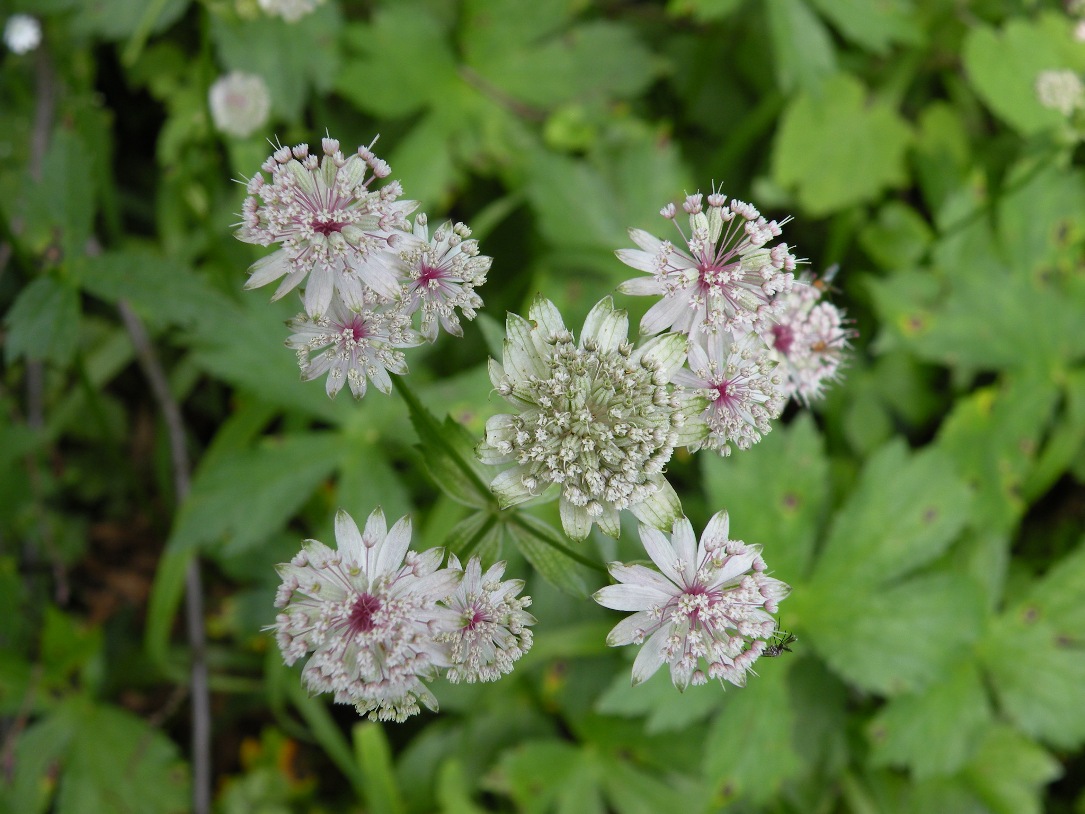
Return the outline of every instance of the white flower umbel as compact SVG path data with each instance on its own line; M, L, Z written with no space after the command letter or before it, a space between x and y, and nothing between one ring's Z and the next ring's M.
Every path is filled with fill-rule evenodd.
M232 136L245 138L265 125L270 109L270 95L264 79L258 75L235 71L221 77L213 83L209 91L209 105L213 121L217 129Z
M290 23L296 22L316 9L325 0L258 0L259 7L267 14L271 16L278 16Z
M671 537L643 524L640 531L644 547L659 571L643 565L610 564L610 574L620 583L605 587L593 594L596 602L610 609L635 612L615 626L606 639L609 646L644 644L633 663L632 678L634 686L648 679L665 663L669 665L672 682L679 690L717 678L743 687L747 673L766 647L766 641L777 628L772 615L791 589L785 583L764 574L766 566L759 547L728 539L728 514L721 511L711 518L698 544L688 519L676 520Z
M553 303L539 296L529 310L530 320L509 313L502 364L490 360L490 377L495 389L519 411L495 416L487 421L485 439L478 448L479 459L488 464L515 464L492 480L491 488L503 507L519 504L556 483L561 490L560 513L565 532L575 541L586 538L595 522L610 536L619 535L619 510L628 509L640 520L665 529L682 513L679 500L663 473L675 447L698 443L709 431L700 415L708 400L669 384L684 358L688 342L680 333L656 337L637 349L627 342L628 318L625 311L616 311L609 296L589 312L578 345Z
M747 334L737 341L725 332L706 337L706 348L691 343L688 358L688 369L684 368L675 373L674 381L685 388L705 392L710 400L704 415L711 432L700 446L717 451L724 456L731 454L731 444L746 450L771 430L771 420L779 417L787 400L781 389L781 377L767 347L757 334Z
M505 562L496 563L483 574L478 557L471 557L464 570L454 555L449 556L449 567L464 574L459 586L443 604L455 614L454 630L440 635L439 639L449 647L449 666L446 675L449 681L470 683L495 681L512 670L515 662L532 647L532 632L527 628L537 620L524 609L532 603L530 597L517 598L524 586L523 580L501 580L505 567Z
M794 398L806 405L811 401L821 397L827 383L837 380L853 331L846 328L843 313L828 301L821 301L824 289L820 282L805 274L791 291L779 298L782 307L776 321L759 329L772 350L773 357L780 363L779 370L782 374L782 390L785 398Z
M1035 87L1037 98L1042 106L1057 110L1065 116L1071 115L1075 109L1085 106L1085 84L1076 72L1069 70L1048 70L1040 73L1036 80Z
M405 310L409 313L421 312L421 333L430 342L436 341L439 326L453 336L463 336L460 322L455 310L459 309L465 318L472 320L484 303L474 289L484 283L493 259L479 254L478 241L470 239L471 231L465 224L446 222L430 237L426 215L415 216L413 234L399 242L394 253L399 271L406 281L404 290Z
M462 576L459 570L439 568L444 551L434 548L420 554L408 550L411 538L410 519L402 518L389 530L379 507L369 517L362 533L347 512L340 511L335 518L336 551L316 540L308 540L291 562L277 566L282 580L275 603L281 610L272 629L288 666L312 652L303 670L302 681L313 693L332 692L336 702L354 704L359 713L372 719L401 721L420 711L419 703L437 711L437 700L423 682L436 676L437 669L448 665L446 649L436 638L447 631L448 612L437 604L454 592Z
M403 188L394 180L375 190L370 188L374 181L388 177L391 169L367 147L360 147L356 154L345 158L336 139L322 139L323 158L310 155L307 144L278 148L261 168L271 175L271 184L259 173L248 182L242 224L236 235L241 241L267 246L282 243L282 248L251 266L247 289L259 287L284 277L272 299L278 299L308 278L303 300L308 316L319 317L325 313L336 290L349 305L359 305L367 288L388 299L400 295L400 279L388 265L387 249L404 236L399 232L410 227L405 217L418 206L416 201L399 201Z
M37 19L29 15L20 13L12 15L5 24L3 35L4 42L8 49L16 54L22 55L34 50L40 45L42 37L41 25Z
M334 293L325 316L314 318L302 313L287 324L294 333L286 341L287 346L296 350L303 380L310 381L327 373L326 393L333 398L346 382L355 398L363 398L370 380L383 393L389 393L392 386L389 372L401 375L408 373L404 354L398 349L420 345L423 339L410 326L410 320L395 305L382 303L371 294L364 295L357 306L350 307Z
M623 263L651 275L624 282L618 289L626 294L662 297L641 319L641 334L653 335L669 329L685 333L696 343L722 330L739 334L747 332L754 321L772 311L772 296L791 287L796 260L784 243L768 245L781 234L781 224L764 219L755 207L715 192L707 197L708 211L704 212L701 193L687 196L682 208L689 216L690 233L687 237L676 220L676 207L670 203L659 213L676 225L688 249L688 253L638 228L628 232L640 249L622 249L615 253Z

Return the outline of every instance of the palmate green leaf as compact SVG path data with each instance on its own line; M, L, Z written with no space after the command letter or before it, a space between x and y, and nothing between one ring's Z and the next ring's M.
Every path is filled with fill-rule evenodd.
M774 181L785 188L795 189L800 205L811 216L823 216L857 203L873 200L887 189L902 186L906 181L905 152L912 138L909 126L888 103L869 99L867 91L858 80L847 74L836 74L814 89L801 91L791 102L782 116L773 148L772 171Z
M662 668L646 681L633 687L628 671L618 673L607 689L600 697L595 709L599 714L626 717L645 717L645 733L652 734L682 730L702 720L718 709L722 701L717 684L711 683L703 687L690 687L683 693L678 692L671 681L668 669Z
M499 50L475 51L470 66L489 84L519 101L536 108L547 109L572 101L587 102L629 98L641 92L659 73L657 58L639 40L631 28L622 23L601 20L576 25L552 37L526 45L509 42Z
M345 29L346 44L358 55L348 60L335 79L335 91L362 110L381 118L398 118L420 111L459 83L457 60L452 48L448 22L437 17L430 4L407 1L383 6L376 11L368 25L352 24Z
M973 661L962 661L955 665L945 677L920 694L899 696L891 700L867 727L867 734L872 746L871 760L874 766L890 765L909 768L917 779L956 773L974 753L981 734L992 718L980 673Z
M609 754L604 756L602 770L602 784L610 809L620 814L656 814L669 811L702 811L707 807L707 794L702 784L671 775L661 780L620 757Z
M934 448L910 455L903 440L893 440L870 458L848 500L834 518L824 550L815 567L811 591L827 594L844 586L853 589L887 583L933 560L945 551L970 517L971 492L955 473L952 457Z
M79 337L80 306L78 292L69 282L50 276L41 276L22 289L4 319L7 332L4 338L4 358L7 365L22 358L66 365L74 355Z
M450 554L454 554L464 563L470 556L478 555L483 562L490 562L498 556L504 532L504 525L498 517L491 512L478 511L473 513L454 525L440 543Z
M967 186L967 180L974 171L972 161L972 139L965 121L956 108L944 101L935 101L924 108L918 118L917 138L912 151L917 181L930 211L934 213L935 221L944 226L944 204L955 194L972 192Z
M1027 373L1006 375L1001 386L984 388L957 400L952 411L940 429L937 446L953 457L956 470L966 477L975 490L974 524L981 528L997 532L1009 532L1029 507L1022 496L1023 485L1035 465L1042 436L1056 406L1059 394L1056 384L1042 373Z
M1021 133L1029 134L1065 125L1065 116L1057 110L1044 108L1037 98L1035 86L1037 78L1042 71L1056 69L1085 70L1085 54L1072 37L1072 21L1067 15L1049 11L1032 20L1014 16L1000 31L984 25L970 28L964 42L962 54L968 79L984 101L997 115Z
M90 3L74 1L69 4L76 12L71 22L72 34L93 35L109 40L120 40L132 35L142 26L148 26L148 33L158 33L170 27L182 16L191 0L96 0Z
M892 44L920 45L925 40L924 32L916 15L913 0L839 0L809 0L813 5L834 24L846 38L858 45L878 54L886 54Z
M159 730L126 711L97 703L85 697L75 696L67 700L53 713L30 727L19 739L16 754L19 770L11 799L17 812L29 814L43 810L49 801L49 790L56 790L53 810L60 814L98 814L109 811L136 811L148 814L180 814L190 807L188 771L175 744Z
M1073 463L1085 461L1085 368L1078 368L1067 374L1063 389L1061 409L1055 416L1055 422L1045 444L1026 479L1023 488L1023 497L1030 504L1044 494Z
M861 244L866 252L883 268L890 271L918 263L926 252L933 238L932 230L924 219L915 209L900 201L889 201L879 209L875 219L862 229L859 236Z
M984 804L987 810L996 814L1038 814L1046 810L1043 800L1043 787L1063 773L1059 761L1052 755L1016 730L1004 724L995 724L989 728L975 756L962 774L963 781Z
M269 438L252 448L231 456L222 456L198 468L193 479L191 492L179 511L167 545L173 550L217 544L234 553L259 544L291 518L338 465L343 451L342 439L338 433L294 433L282 438Z
M1015 274L1055 277L1062 275L1071 277L1079 272L1077 265L1085 250L1085 174L1050 163L1033 165L1024 162L1012 170L1005 184L1006 193L999 197L997 235L1007 263ZM1085 308L1085 290L1078 288L1077 308Z
M967 577L938 573L888 585L849 585L826 582L797 587L784 606L804 642L808 642L839 676L858 687L889 696L921 690L937 679L979 635L984 615L983 595L976 583Z
M723 793L755 803L765 803L775 798L782 783L802 770L802 762L791 741L795 718L789 695L787 679L789 669L786 664L758 662L758 676L751 677L746 687L729 692L722 700L721 709L710 729L704 748L704 774L714 788L727 790ZM726 797L720 803L730 802Z
M799 88L809 89L837 71L836 56L831 36L817 15L812 12L804 0L769 0L765 5L773 49L773 63L777 87L785 93Z
M1085 705L1074 702L1085 683L1085 606L1080 599L1085 593L1085 545L1084 541L1076 550L1061 560L1017 603L1005 611L991 627L979 646L980 657L1001 709L1024 732L1061 748L1073 749L1085 742ZM1027 647L1027 654L1018 654L1023 645Z
M544 814L553 810L565 814L602 814L605 810L598 785L597 754L581 749L562 741L543 740L526 742L503 754L498 764L499 775L504 791L511 796L521 810L527 814Z
M201 322L230 321L236 318L237 304L196 274L182 261L160 253L151 247L134 247L118 251L110 251L84 259L79 268L79 281L83 290L107 302L115 304L124 299L150 326L193 325Z
M778 425L758 443L755 454L724 458L706 454L701 456L706 495L711 512L728 509L732 537L764 546L764 554L775 576L787 582L794 582L806 574L826 511L829 494L829 466L820 437L810 415L802 412L789 426Z

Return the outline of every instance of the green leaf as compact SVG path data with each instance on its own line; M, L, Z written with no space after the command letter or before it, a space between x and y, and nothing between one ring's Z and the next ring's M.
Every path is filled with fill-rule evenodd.
M342 451L342 438L336 433L296 433L279 439L264 439L258 446L228 457L224 456L198 468L193 479L191 493L180 509L167 545L174 550L217 543L234 553L259 544L285 524L338 465Z
M626 760L607 755L602 766L601 779L605 795L611 808L619 814L657 814L664 811L703 810L706 800L700 800L691 794L690 784L675 783L672 778L658 779ZM701 797L708 797L702 792Z
M1056 416L1054 425L1039 456L1026 478L1023 488L1023 497L1031 504L1047 492L1074 461L1085 462L1085 368L1078 368L1068 374L1063 389L1062 408Z
M813 578L818 590L832 590L829 586L856 588L887 583L930 562L942 554L968 521L971 498L970 489L955 475L952 458L935 448L911 455L903 442L898 440L886 445L867 461L859 480L845 504L834 518L824 550L817 563Z
M691 687L683 693L678 692L671 681L668 669L661 669L645 682L633 687L628 671L618 673L596 704L595 711L605 715L645 718L645 732L649 734L683 730L701 721L718 708L721 702L718 685L712 683L703 687Z
M786 601L790 624L801 630L800 638L811 645L838 675L862 689L890 696L925 688L942 675L964 647L977 638L984 615L983 596L973 580L950 574L932 574L880 588L877 584L851 588L824 582L812 587L798 586Z
M188 772L174 743L160 731L126 711L94 703L78 695L68 701L53 715L31 727L19 740L20 776L25 770L28 783L47 788L58 761L60 770L55 809L59 814L97 814L108 811L137 811L149 814L175 814L187 810L190 804ZM36 794L25 796L23 789L16 788L16 799L29 803ZM37 811L40 803L18 807L18 811Z
M51 276L41 276L29 283L19 294L4 319L8 332L5 338L4 359L9 364L21 358L65 365L70 362L75 352L79 338L80 308L78 291L71 285Z
M504 525L493 513L479 511L471 514L451 528L441 542L448 552L455 555L463 561L476 554L485 562L495 559L499 554Z
M603 814L604 810L596 780L595 756L562 741L549 740L545 741L529 741L503 753L498 765L499 771L508 792L521 810L530 814L542 814L549 811L559 811L565 814L594 813Z
M883 268L889 271L913 265L921 260L933 239L932 229L915 209L900 201L889 201L880 208L875 219L860 231L859 239L864 250Z
M1043 787L1061 775L1062 770L1058 760L1032 741L1006 725L994 725L989 730L973 760L963 773L963 778L993 814L1039 814L1045 810L1042 793Z
M804 90L793 99L781 119L773 150L773 179L782 186L795 189L801 206L811 216L823 216L851 205L876 199L884 190L901 186L906 182L905 152L912 138L909 126L888 103L870 99L861 82L846 74L839 74L823 82L816 90Z
M163 31L175 23L184 13L191 0L96 0L91 3L78 3L72 4L77 11L71 22L71 33L82 35L96 35L108 40L120 40L129 37L141 26L149 26L149 34Z
M360 109L382 118L398 118L420 111L460 82L456 58L449 44L446 23L436 17L427 3L402 2L381 7L373 16L369 26L354 24L346 29L346 42L358 53L357 57L347 60L345 67L336 74L335 90Z
M1034 468L1042 435L1055 409L1059 393L1054 383L1046 376L1036 373L1006 375L1001 386L983 388L957 400L950 414L940 429L937 446L953 457L957 469L976 490L975 524L984 529L1009 532L1029 507L1022 496L1024 482Z
M971 757L977 746L979 737L992 718L986 698L986 692L975 664L969 661L956 664L946 677L920 694L899 696L891 700L867 727L868 736L872 744L872 764L877 766L892 765L910 769L917 779L956 773Z
M776 797L783 782L799 773L803 765L791 741L795 719L788 691L787 670L783 665L758 664L760 676L750 680L746 687L726 693L720 712L710 729L705 743L704 773L711 783L755 804L768 802Z
M486 82L506 94L529 105L547 109L572 101L602 102L634 96L643 90L659 72L655 55L642 45L632 30L624 24L601 20L572 27L556 36L525 45L510 41L498 49L473 53L472 65Z
M46 605L41 640L42 681L48 686L61 689L71 681L75 673L85 668L90 661L101 654L103 637L101 628L84 625L51 605Z
M1041 71L1057 69L1085 70L1085 55L1072 35L1072 22L1068 16L1053 12L1046 12L1033 20L1014 16L999 32L987 26L977 26L970 29L963 44L963 60L969 81L989 107L1001 118L1021 133L1028 134L1064 125L1065 117L1060 111L1043 107L1038 100L1035 85Z
M506 527L517 547L536 571L548 582L565 593L585 599L589 592L583 561L591 562L581 555L570 549L561 533L548 524L524 512L518 512L512 520L506 522Z
M935 101L925 107L919 115L916 141L912 151L916 172L916 177L928 207L935 215L936 222L943 223L944 205L951 196L966 187L969 176L973 171L972 158L972 139L965 122L958 110L947 102Z
M423 463L435 485L451 498L467 506L478 509L497 509L497 502L488 485L496 475L497 470L478 461L474 452L477 442L462 425L447 416L443 426L422 403L402 378L397 377L393 380L397 390L404 399L420 442L418 447Z
M1053 163L1029 166L1025 164L1014 168L1007 180L1005 193L998 200L998 236L1009 267L1019 276L1071 276L1077 273L1077 264L1085 251L1085 174L1079 171L1069 171ZM1080 289L1076 304L1079 310L1085 305L1085 290Z
M754 454L723 458L713 455L700 455L707 499L711 512L728 509L732 536L764 546L764 553L775 575L788 583L800 579L807 571L826 511L829 494L829 467L820 437L809 413L802 413L789 425L778 425L758 443Z
M189 267L178 259L163 255L149 248L135 248L119 251L113 251L86 258L80 266L80 284L85 291L113 304L126 300L138 314L151 325L190 325L217 320L231 321L236 317L237 305L194 273Z
M1026 733L1065 749L1078 748L1085 740L1085 706L1073 702L1085 683L1085 605L1080 601L1085 592L1085 545L1085 540L1076 550L1057 563L1044 578L1036 582L1022 600L998 617L980 644L980 655L1001 708ZM1027 642L1027 658L1015 656L1022 644Z
M364 799L370 810L384 812L391 814L402 814L406 811L404 803L397 787L392 761L391 748L383 727L379 724L368 722L354 724L353 737L355 756L360 769Z
M878 0L874 2L867 0L810 0L839 29L844 36L856 44L878 54L885 55L893 44L921 45L925 39L923 30L915 16L913 0Z
M835 51L830 34L817 16L809 8L803 0L770 0L765 4L773 48L773 64L776 76L776 84L782 91L789 92L798 88L811 89L824 79L837 71Z

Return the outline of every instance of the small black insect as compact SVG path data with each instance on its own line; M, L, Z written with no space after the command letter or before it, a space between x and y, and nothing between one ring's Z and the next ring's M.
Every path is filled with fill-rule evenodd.
M793 634L785 630L779 629L775 633L770 644L762 651L762 656L771 658L780 656L784 652L792 652L789 645L797 641L797 637Z

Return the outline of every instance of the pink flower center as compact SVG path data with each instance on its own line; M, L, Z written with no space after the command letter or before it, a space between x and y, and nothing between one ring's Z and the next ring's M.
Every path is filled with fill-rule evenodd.
M426 265L421 265L420 272L417 281L418 287L430 287L431 284L436 283L445 277L445 273L443 269L439 267L434 267Z
M716 394L713 398L713 402L728 401L728 389L730 382L726 380L713 386L711 389L715 390Z
M350 323L341 326L340 331L340 335L349 340L357 342L368 336L368 332L365 323L359 315L355 315Z
M795 337L794 332L790 326L781 324L774 324L771 329L774 349L786 356L789 356Z
M348 621L348 627L351 633L368 632L374 629L376 625L373 618L381 606L381 600L367 593L359 596L355 601L350 613Z
M315 232L325 236L329 236L333 233L341 232L346 223L334 220L324 221L314 218L311 225Z
M485 622L489 621L487 615L480 610L476 609L467 621L466 628L468 630L473 630L481 624Z

